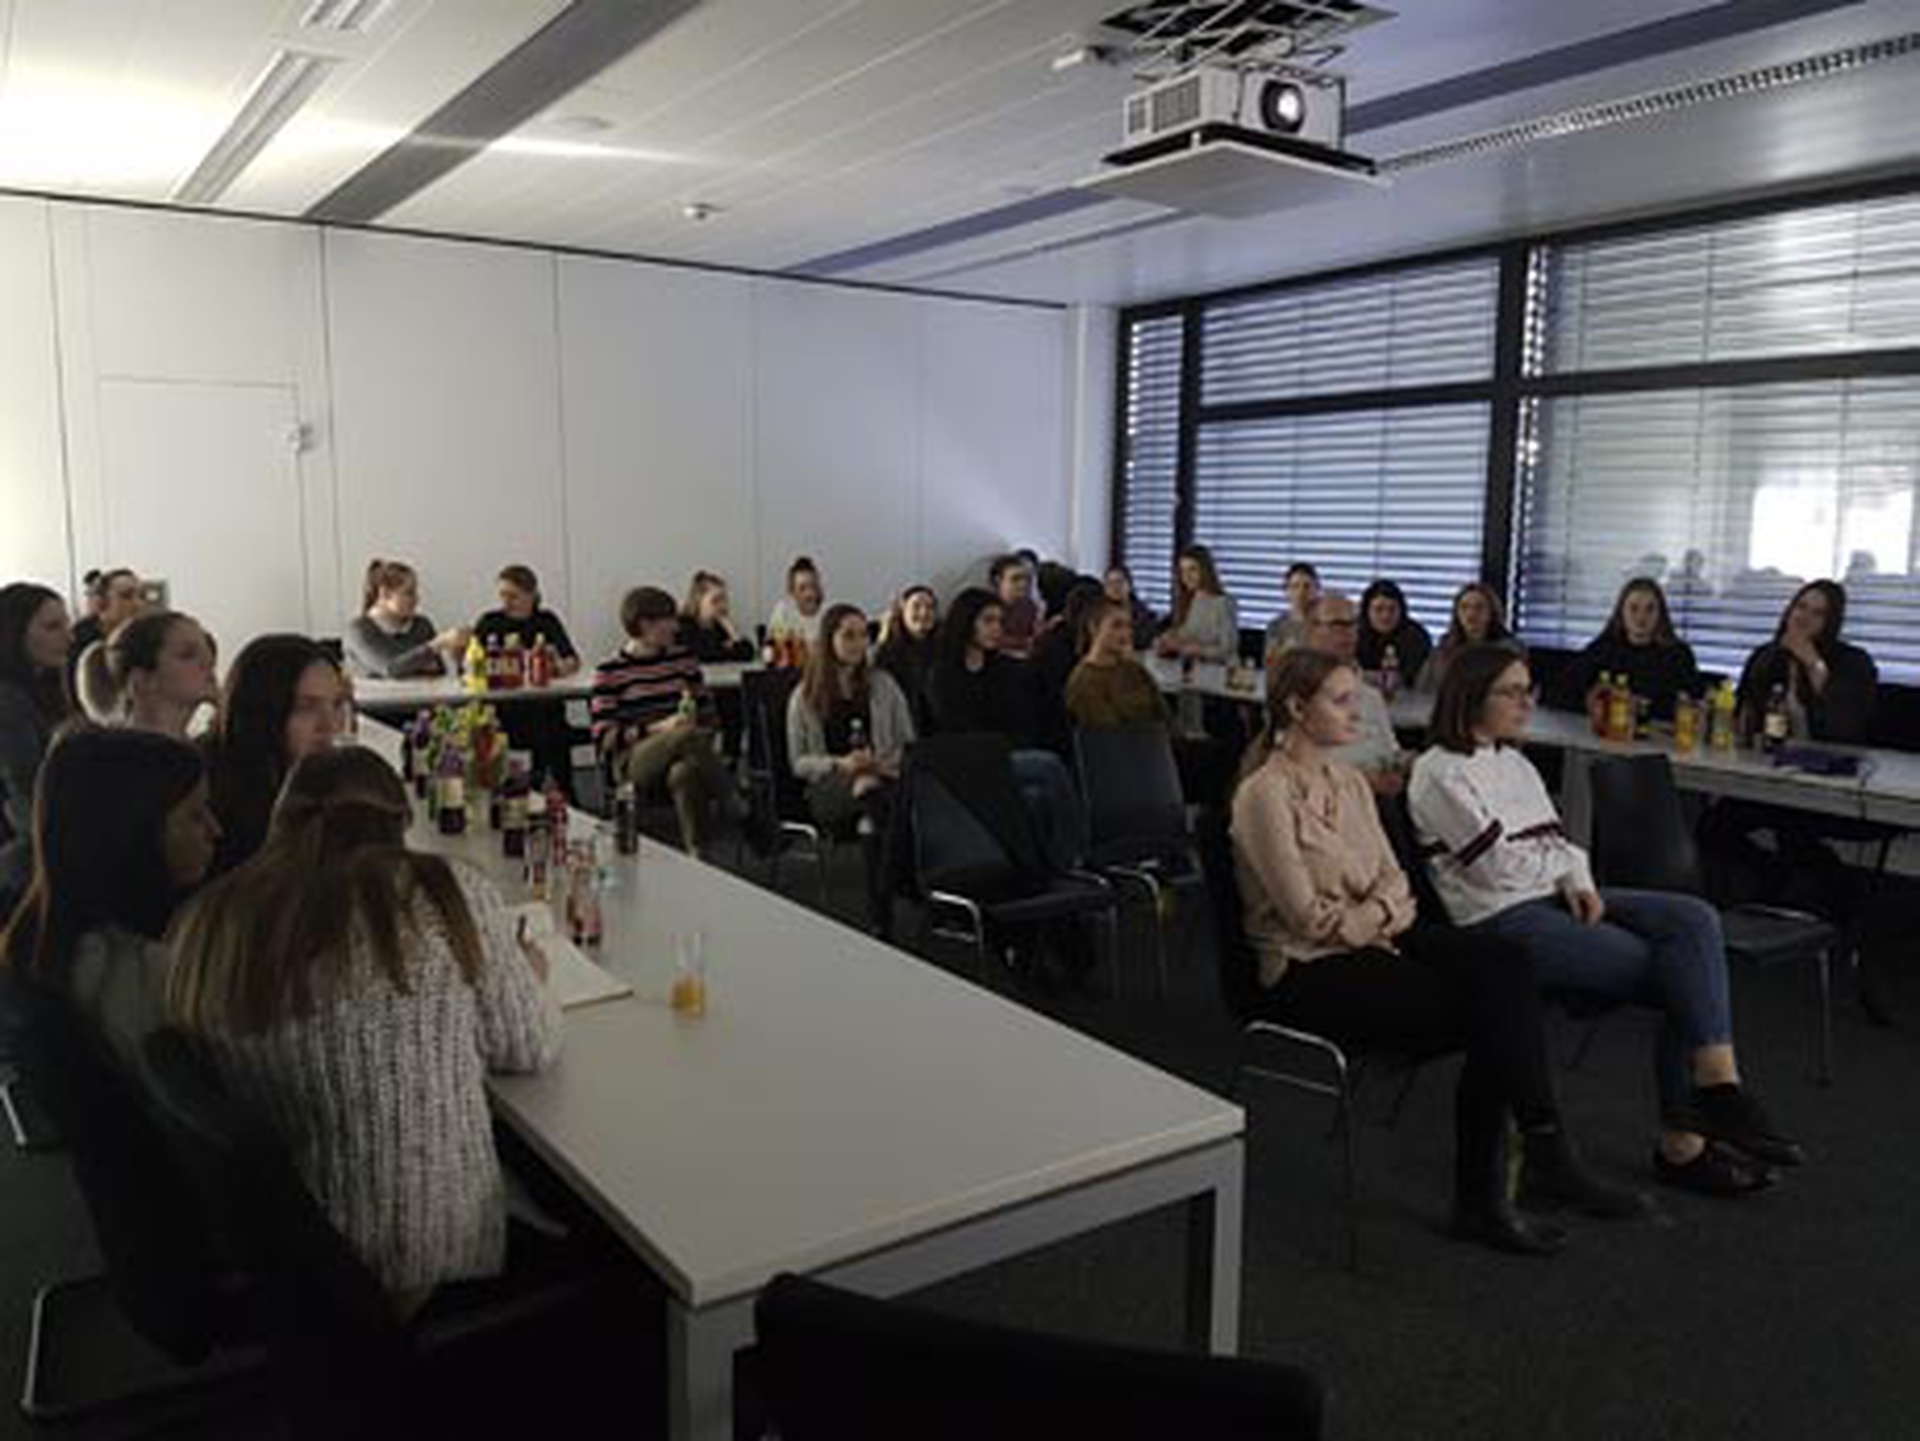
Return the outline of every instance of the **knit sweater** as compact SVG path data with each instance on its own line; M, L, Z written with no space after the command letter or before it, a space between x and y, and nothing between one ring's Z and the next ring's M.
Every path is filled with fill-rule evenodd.
M868 728L870 748L877 762L899 764L916 733L908 701L893 678L885 670L868 670L868 702L863 719ZM807 701L804 688L796 688L790 696L786 721L789 761L794 776L807 783L833 773L836 755L829 743L826 724Z
M1567 838L1559 816L1537 770L1518 747L1488 744L1468 756L1432 747L1415 762L1408 790L1409 804L1421 849L1428 854L1436 890L1455 925L1473 925L1529 900L1596 889L1586 853Z
M1131 727L1170 724L1171 714L1164 695L1148 670L1133 659L1105 665L1084 659L1072 672L1065 687L1065 704L1076 727L1093 730L1107 730Z
M417 901L406 965L407 992L397 991L358 945L342 990L313 1013L257 1035L204 1038L226 1083L279 1135L324 1212L391 1294L418 1293L448 1281L497 1275L506 1257L506 1212L503 1176L494 1146L484 1085L487 1071L538 1071L557 1058L560 1015L519 948L511 918L496 889L475 871L456 863L455 872L480 935L483 963L476 985L466 983L437 916L424 898Z
M341 638L347 666L353 675L368 678L411 678L444 675L447 662L433 643L438 633L429 619L417 612L398 633L386 629L366 613L350 620Z
M1238 653L1239 635L1236 603L1230 595L1201 592L1192 597L1184 621L1169 628L1165 635L1180 641L1190 641L1198 646L1198 659L1223 662L1233 659Z

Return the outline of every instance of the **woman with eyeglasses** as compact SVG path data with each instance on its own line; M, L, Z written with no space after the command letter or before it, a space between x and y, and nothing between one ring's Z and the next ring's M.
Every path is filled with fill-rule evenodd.
M1776 1167L1801 1164L1803 1148L1783 1135L1742 1082L1735 1054L1724 941L1717 911L1694 896L1597 887L1585 851L1570 841L1541 777L1521 749L1535 709L1534 685L1524 657L1509 646L1466 647L1453 659L1436 700L1428 750L1416 762L1408 791L1412 817L1438 893L1456 925L1526 946L1542 989L1654 1004L1665 1018L1655 1041L1664 1129L1652 1165L1663 1183L1710 1196L1740 1196L1768 1188Z

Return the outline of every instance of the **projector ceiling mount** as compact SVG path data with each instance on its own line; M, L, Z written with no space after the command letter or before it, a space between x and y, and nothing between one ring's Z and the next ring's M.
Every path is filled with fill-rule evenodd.
M1344 38L1356 29L1390 18L1390 12L1353 0L1157 0L1128 8L1105 19L1102 26L1131 38L1121 48L1137 79L1150 84L1201 67L1274 75L1315 84L1330 79L1326 70L1344 51Z

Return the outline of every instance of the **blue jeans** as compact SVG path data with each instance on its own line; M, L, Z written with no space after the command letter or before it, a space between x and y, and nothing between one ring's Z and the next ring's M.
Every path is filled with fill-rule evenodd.
M1031 816L1046 859L1056 872L1072 869L1080 865L1086 850L1085 823L1078 792L1072 777L1061 759L1051 751L1019 748L1011 753L1011 767L1015 784Z
M1701 1047L1732 1042L1731 1006L1724 943L1718 912L1699 898L1684 894L1604 889L1605 918L1596 926L1582 925L1557 896L1516 905L1474 927L1521 942L1531 954L1537 980L1545 991L1576 991L1657 1007L1665 1016L1654 1047L1663 1113L1670 1118L1683 1116L1692 1086L1692 1054Z

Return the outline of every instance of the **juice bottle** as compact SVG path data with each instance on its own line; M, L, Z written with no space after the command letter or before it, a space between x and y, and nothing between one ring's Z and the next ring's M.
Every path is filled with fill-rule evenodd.
M487 651L477 635L470 638L464 654L463 669L464 689L473 694L483 694L487 688Z
M1626 676L1619 675L1614 678L1613 686L1608 694L1606 735L1608 739L1616 741L1629 741L1633 738L1635 715L1634 697Z
M543 688L551 684L553 676L553 657L544 637L537 637L527 660L527 684L534 688Z
M1401 688L1402 679L1399 660L1395 647L1389 644L1383 649L1379 673L1379 690L1384 699L1391 705Z
M502 650L500 684L503 689L512 690L520 689L526 682L526 656L519 634L510 634L505 639Z
M1736 694L1731 680L1723 680L1712 694L1710 702L1708 740L1710 748L1717 752L1729 753L1736 747Z
M613 810L617 853L624 856L633 856L639 852L639 811L636 787L630 782L621 782L616 789Z
M1608 734L1612 702L1613 682L1611 674L1602 672L1588 699L1588 719L1593 735L1605 739Z
M571 938L574 944L586 949L599 948L604 934L602 909L598 888L597 868L593 863L590 848L582 847L569 859L566 908Z
M1677 753L1690 754L1697 750L1700 738L1701 703L1691 696L1681 695L1676 699L1674 725L1674 746Z
M465 767L459 752L449 747L442 761L438 784L437 807L438 830L441 834L450 836L464 834L468 826Z
M509 758L507 775L500 791L500 829L503 856L512 859L524 859L527 851L530 783L527 774L516 755Z
M1787 687L1783 684L1775 684L1770 691L1764 715L1761 741L1763 749L1769 753L1776 753L1786 745L1791 736L1791 718L1788 702Z

